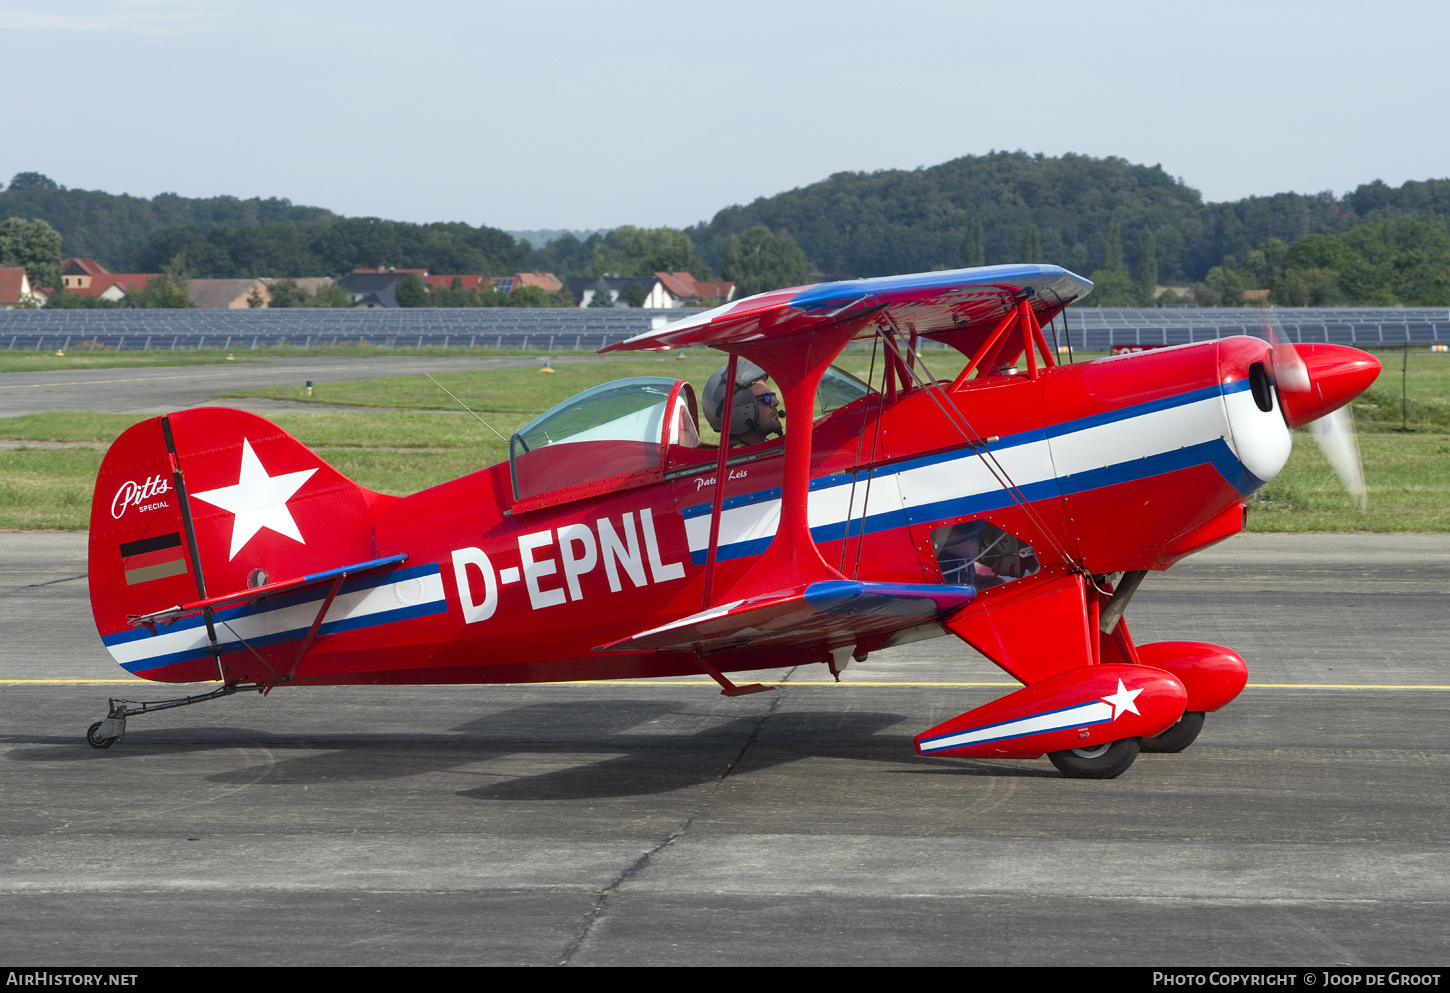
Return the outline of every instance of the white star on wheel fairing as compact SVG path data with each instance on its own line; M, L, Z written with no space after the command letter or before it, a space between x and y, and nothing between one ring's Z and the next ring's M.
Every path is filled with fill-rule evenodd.
M1136 714L1140 713L1134 702L1135 698L1141 693L1143 689L1127 690L1122 680L1119 678L1117 692L1099 699L1113 707L1112 721L1117 719L1125 710Z
M304 540L287 506L288 502L317 469L309 469L273 476L269 475L251 448L249 440L244 437L239 480L237 484L192 494L193 498L204 501L234 514L234 519L229 560L233 558L259 530L266 528L304 544Z

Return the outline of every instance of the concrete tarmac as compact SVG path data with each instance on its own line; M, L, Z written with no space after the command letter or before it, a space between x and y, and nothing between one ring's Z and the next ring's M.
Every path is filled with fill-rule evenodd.
M273 386L359 380L382 376L417 375L464 371L541 366L547 356L395 356L343 358L320 356L269 358L181 367L91 369L0 374L0 418L56 410L78 410L155 415L195 406L226 405L263 413L280 411L301 412L338 409L263 399L214 399L217 393ZM605 357L570 356L549 358L553 365L611 360Z
M779 690L728 701L702 680L496 687L298 688L133 718L123 743L99 752L82 741L110 694L157 700L172 689L129 679L108 659L89 620L82 535L0 534L0 917L0 958L25 965L296 964L819 964L1442 965L1450 958L1450 857L1445 814L1450 771L1449 536L1241 535L1147 580L1127 614L1137 640L1203 639L1236 647L1251 663L1250 687L1181 755L1144 755L1119 780L1063 780L1048 763L919 759L910 746L913 734L1012 689L1004 674L949 637L873 655L833 685L821 665L765 674Z

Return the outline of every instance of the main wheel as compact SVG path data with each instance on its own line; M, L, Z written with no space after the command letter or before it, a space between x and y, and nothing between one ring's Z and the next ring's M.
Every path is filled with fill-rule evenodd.
M1142 738L1141 751L1148 753L1172 753L1181 752L1196 740L1203 726L1205 718L1205 712L1185 712L1177 723L1155 737Z
M100 749L105 749L110 747L117 741L117 737L105 737L101 735L100 731L103 722L98 721L89 727L87 734L87 741L93 748Z
M1114 778L1128 769L1140 753L1140 738L1128 738L1092 747L1051 752L1047 756L1057 769L1069 778L1106 779Z

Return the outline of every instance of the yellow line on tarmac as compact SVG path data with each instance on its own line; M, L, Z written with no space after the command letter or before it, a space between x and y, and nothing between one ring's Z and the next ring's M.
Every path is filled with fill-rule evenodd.
M786 687L809 686L930 688L953 687L1016 687L1022 685L1014 682L843 681L839 683L828 680L779 682L774 685ZM640 686L659 687L682 686L718 686L713 680L586 680L558 682L478 684L467 684L483 686ZM1261 689L1377 690L1450 690L1450 685L1426 684L1247 684L1246 688ZM137 677L130 679L77 678L71 679L0 679L0 685L115 684L161 686L182 684L158 682Z
M117 684L140 685L165 685L158 682L150 681L137 677L130 679L107 679L97 678L75 679L6 679L0 680L0 685L41 684Z
M843 680L839 683L829 680L793 680L778 682L778 686L844 686L881 687L1018 687L1023 684L1015 682L979 682L865 681ZM1246 688L1356 689L1396 690L1450 690L1450 685L1418 684L1247 684ZM719 684L706 680L637 680L594 680L569 683L554 683L549 685L611 685L656 686L714 686Z
M1322 689L1364 689L1387 690L1450 690L1450 685L1420 684L1248 684L1246 688L1291 688Z

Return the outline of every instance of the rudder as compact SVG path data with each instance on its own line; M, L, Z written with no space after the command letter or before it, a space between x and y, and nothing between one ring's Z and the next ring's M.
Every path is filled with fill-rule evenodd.
M89 556L90 594L97 627L112 656L130 672L165 681L217 680L219 666L204 646L198 652L189 640L175 652L148 652L137 642L147 637L128 618L377 557L373 509L381 497L355 484L275 424L245 411L202 407L144 421L127 430L111 446L100 469L92 504Z

